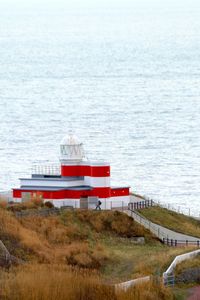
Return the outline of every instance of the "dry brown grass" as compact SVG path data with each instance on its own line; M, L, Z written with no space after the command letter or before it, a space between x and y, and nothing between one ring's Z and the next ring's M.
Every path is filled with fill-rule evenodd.
M142 283L135 286L129 289L125 292L124 291L118 292L116 296L116 300L171 300L175 299L172 290L163 286L158 277L156 280L151 280L148 282Z
M4 242L11 254L30 262L44 263L65 264L85 268L101 270L106 278L110 277L115 281L119 280L124 280L143 275L149 274L153 274L158 270L163 271L175 256L187 250L169 248L160 244L157 240L152 237L149 232L138 225L130 218L126 215L118 212L67 211L62 216L40 217L25 217L21 219L15 218L12 213L0 208L0 233L2 241ZM134 245L127 236L145 236L146 241L145 245Z
M108 286L102 285L99 277L95 271L91 272L73 269L66 266L58 265L39 265L30 265L15 269L12 270L1 278L3 294L4 298L10 300L23 300L27 299L36 300L42 299L43 300L79 300L85 299L89 300L96 299L114 299L114 290ZM103 298L105 294L107 298Z
M150 235L149 232L137 223L130 217L129 216L117 211L105 211L102 213L100 213L92 211L78 211L77 214L77 219L82 222L89 224L96 232L103 232L108 231L116 233L119 236L128 237Z
M6 209L7 205L7 203L6 199L5 199L2 197L0 197L0 208L2 209Z
M172 293L158 282L156 281L151 281L148 283L142 284L132 288L125 292L123 291L118 291L115 293L114 288L103 283L98 273L84 270L70 268L66 266L56 265L39 265L29 265L13 269L10 272L1 274L1 295L4 299L9 300L67 300L124 300L169 300L173 299Z
M106 251L99 245L97 241L91 246L86 237L83 241L84 234L82 237L82 241L79 241L79 237L81 233L77 225L72 223L68 226L64 225L58 217L51 217L47 218L39 217L29 217L19 220L14 217L11 213L4 210L0 210L0 230L1 238L11 253L23 259L33 260L42 263L48 263L52 262L57 263L63 263L88 268L100 268L108 259Z

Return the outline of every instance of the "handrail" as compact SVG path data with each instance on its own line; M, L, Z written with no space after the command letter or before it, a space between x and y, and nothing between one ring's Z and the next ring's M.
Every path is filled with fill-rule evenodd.
M137 222L142 225L147 229L148 229L156 236L165 244L166 244L169 246L174 246L183 245L187 246L192 245L199 247L200 247L200 238L195 240L187 240L170 238L168 233L167 235L161 228L162 226L158 224L156 224L150 221L143 216L137 211L131 209L132 205L132 203L129 203L128 207L128 211L133 219ZM170 230L167 228L166 228L166 229Z

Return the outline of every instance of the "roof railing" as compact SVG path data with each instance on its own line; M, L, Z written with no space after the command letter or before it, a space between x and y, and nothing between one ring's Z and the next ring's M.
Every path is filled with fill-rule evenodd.
M32 174L43 175L60 175L61 173L61 168L59 164L35 164L37 165L33 165L31 169L32 173Z

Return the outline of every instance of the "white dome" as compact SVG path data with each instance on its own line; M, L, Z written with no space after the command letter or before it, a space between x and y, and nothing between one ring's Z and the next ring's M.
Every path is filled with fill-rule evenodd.
M81 143L77 136L76 136L72 134L69 134L67 135L62 139L60 144L63 145L72 145L70 146L75 145L80 145Z
M60 147L60 154L61 154L60 158L61 162L78 162L82 161L85 156L84 153L83 145L77 137L78 136L76 136L72 134L68 134L61 140Z

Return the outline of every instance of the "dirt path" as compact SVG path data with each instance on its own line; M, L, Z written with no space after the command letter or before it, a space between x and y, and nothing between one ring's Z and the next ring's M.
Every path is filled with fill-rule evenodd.
M200 300L200 286L198 286L191 288L189 291L189 297L188 295L187 300Z

